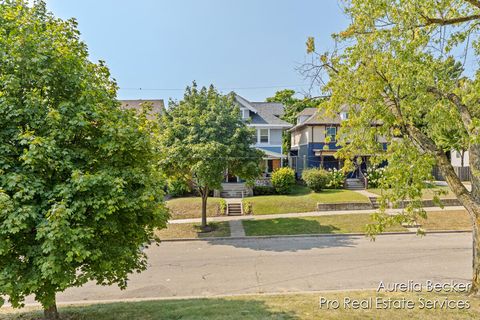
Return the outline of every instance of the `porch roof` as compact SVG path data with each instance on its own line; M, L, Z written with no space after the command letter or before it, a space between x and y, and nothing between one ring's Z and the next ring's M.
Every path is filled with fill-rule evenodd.
M266 159L277 159L282 158L282 159L287 157L286 155L279 153L263 149L261 151L265 153L266 157L263 158Z

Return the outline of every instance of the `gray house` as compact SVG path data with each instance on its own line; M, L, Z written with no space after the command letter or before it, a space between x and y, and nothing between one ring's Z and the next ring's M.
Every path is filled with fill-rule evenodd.
M256 133L256 142L254 146L265 153L265 172L267 175L282 165L282 159L287 157L283 154L282 137L284 131L294 126L280 118L284 115L284 105L280 103L264 102L251 102L238 95L235 95L236 101L240 109L241 118L248 122L247 125L255 129Z
M262 102L251 102L235 93L235 101L240 110L240 116L247 124L247 125L255 130L255 142L254 147L260 150L264 153L263 161L264 173L264 177L256 182L262 184L268 183L271 172L283 165L282 159L286 159L287 156L283 154L282 140L283 132L293 126L293 125L281 119L284 114L284 105L280 103ZM252 190L245 185L246 184L237 177L226 172L225 181L222 185L222 190L216 191L215 196L230 197L244 197L252 194Z

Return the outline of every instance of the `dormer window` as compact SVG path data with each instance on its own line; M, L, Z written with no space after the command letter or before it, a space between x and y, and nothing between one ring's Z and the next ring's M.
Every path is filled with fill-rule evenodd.
M348 113L346 112L340 112L340 118L343 122L343 120L347 120L348 118Z

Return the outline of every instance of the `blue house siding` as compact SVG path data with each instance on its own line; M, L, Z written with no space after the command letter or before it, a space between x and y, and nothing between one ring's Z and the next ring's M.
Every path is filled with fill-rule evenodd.
M321 156L315 156L315 150L331 150L335 151L341 149L341 146L339 146L334 142L332 143L311 143L299 146L297 155L298 155L296 167L298 173L301 174L305 166L308 168L315 168L320 167L321 163ZM326 169L340 168L340 161L332 156L325 156L323 162L323 167ZM385 150L387 149L387 143L382 143L382 149ZM366 165L364 165L365 167L361 169L366 169ZM324 147L328 145L328 148Z

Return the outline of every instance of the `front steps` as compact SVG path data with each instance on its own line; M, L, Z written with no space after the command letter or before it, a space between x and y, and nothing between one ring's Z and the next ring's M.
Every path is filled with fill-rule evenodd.
M365 189L364 181L363 179L355 178L347 178L345 181L345 188L349 190L361 190Z
M372 206L374 209L378 209L380 207L377 200L377 197L369 197L370 203L371 201Z
M227 203L227 215L230 216L239 216L243 214L243 207L241 202L229 202L231 203Z

